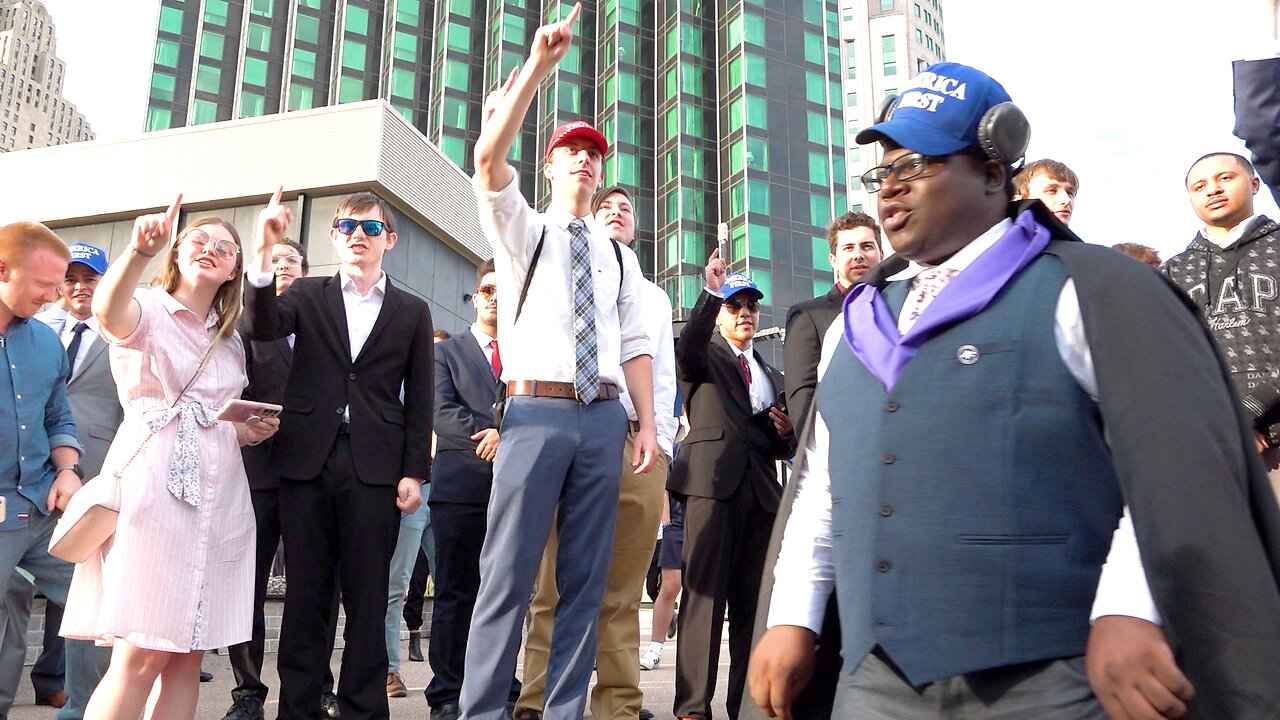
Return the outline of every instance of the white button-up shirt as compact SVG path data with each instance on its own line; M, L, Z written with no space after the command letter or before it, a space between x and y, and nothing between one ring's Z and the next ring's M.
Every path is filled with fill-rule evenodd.
M665 292L657 285L647 280L641 285L646 329L654 344L653 366L653 390L658 444L669 459L673 456L674 439L679 429L678 411L675 407L676 385L677 381L674 354L674 345L671 321L672 310L670 300ZM624 385L621 400L631 421L639 421L632 402Z
M569 225L575 218L565 211L536 212L518 190L518 178L514 173L509 185L498 191L487 191L475 185L480 223L492 247L497 278L503 379L574 382L576 353L573 326L573 288ZM620 364L641 355L654 356L653 343L646 332L641 296L644 278L633 250L619 246L623 264L620 290L619 267L610 238L590 215L583 218L590 235L599 377L621 389L626 386ZM517 306L535 249L545 228L547 235L518 323L516 317Z

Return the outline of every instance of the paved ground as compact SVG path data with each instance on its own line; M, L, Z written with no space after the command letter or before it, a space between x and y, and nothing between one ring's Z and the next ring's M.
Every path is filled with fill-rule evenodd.
M230 703L230 692L234 684L227 656L210 654L205 658L204 667L215 675L215 680L202 686L197 715L198 720L221 720ZM670 719L674 690L675 641L667 641L662 664L655 670L641 673L641 686L645 696L645 707L653 711L658 719ZM405 650L402 644L402 672L410 691L409 697L389 700L392 720L426 720L429 711L422 693L431 677L428 663L410 663L405 660ZM16 702L9 716L10 720L52 720L56 712L50 708L33 706L34 699L29 681L24 676ZM724 718L723 689L728 670L728 647L722 644L719 688L713 714L718 718ZM266 683L274 689L278 687L273 655L267 655ZM642 637L649 637L650 610L646 605L641 612ZM267 718L274 718L277 708L275 694L268 699ZM334 653L333 666L337 674L341 657L341 651Z

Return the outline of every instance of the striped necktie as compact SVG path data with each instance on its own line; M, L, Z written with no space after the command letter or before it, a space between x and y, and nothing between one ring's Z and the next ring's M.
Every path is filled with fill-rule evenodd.
M569 226L571 237L571 266L574 292L573 299L574 332L575 340L575 372L574 385L580 402L586 404L595 401L599 390L599 376L594 299L589 237L584 222L580 219L574 219Z

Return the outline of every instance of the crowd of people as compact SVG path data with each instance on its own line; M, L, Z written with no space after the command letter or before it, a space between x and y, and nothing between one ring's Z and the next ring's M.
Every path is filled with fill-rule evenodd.
M602 187L609 140L585 121L552 132L541 169L550 191L545 211L531 207L507 158L539 88L570 48L579 7L536 31L528 62L488 99L474 158L478 220L495 254L476 271L473 325L453 337L433 326L430 305L387 278L382 260L397 243L395 214L383 198L361 191L338 204L328 236L341 266L332 277L310 277L306 247L288 237L293 218L279 189L255 222L251 254L230 222L205 217L180 228L182 196L163 213L140 217L120 258L27 221L0 227L0 443L0 636L0 719L7 716L21 679L34 592L47 598L44 652L31 674L38 704L57 706L59 720L195 717L203 653L228 647L236 682L226 720L265 718L266 588L282 542L288 577L277 660L279 718L389 718L388 698L408 695L401 671L401 615L410 629L409 660L431 663L425 704L431 720L557 720L649 718L640 676L675 655L675 718L712 720L723 636L731 653L724 702L730 718L1278 718L1280 710L1280 358L1279 224L1254 211L1254 195L1280 181L1280 58L1236 63L1237 130L1255 158L1215 151L1191 163L1184 185L1201 227L1185 251L1163 263L1149 246L1084 244L1069 228L1081 179L1061 161L1024 162L1029 123L996 79L956 62L927 67L856 141L881 146L883 163L862 176L879 214L844 213L828 226L832 290L789 309L783 369L754 348L764 291L714 250L704 268L704 288L677 340L668 295L644 276L634 253L637 208L627 187ZM94 507L110 511L110 537L75 558L62 541L89 525ZM640 604L648 576L655 602L651 637L640 638ZM337 682L330 668L340 606L346 617ZM434 582L430 627L422 630L425 574ZM256 402L244 417L226 413L235 398ZM794 463L784 488L779 462Z

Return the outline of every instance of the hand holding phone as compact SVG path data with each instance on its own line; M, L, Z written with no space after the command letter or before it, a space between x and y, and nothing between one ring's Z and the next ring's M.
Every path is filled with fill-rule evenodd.
M281 405L240 399L233 399L226 402L221 408L216 416L217 420L229 422L246 422L252 419L273 418L279 416L283 409Z

